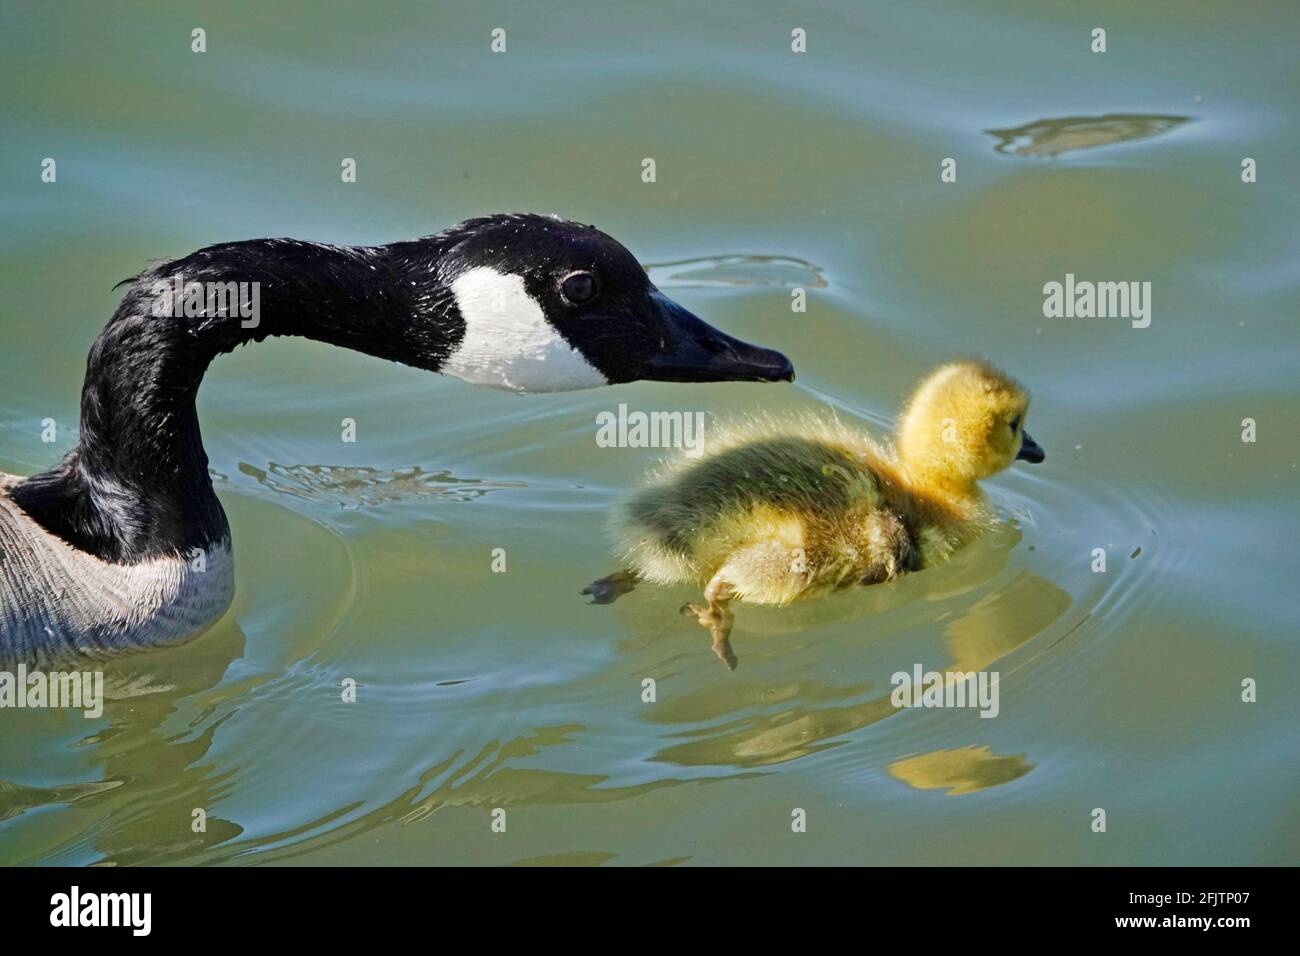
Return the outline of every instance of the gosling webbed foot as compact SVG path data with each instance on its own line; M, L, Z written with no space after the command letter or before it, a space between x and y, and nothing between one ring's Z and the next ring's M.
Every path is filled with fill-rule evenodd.
M738 665L738 659L733 650L729 639L735 617L728 607L732 592L730 586L723 582L713 581L704 592L709 604L686 604L681 610L683 614L694 615L698 623L710 631L712 638L712 649L715 655L733 672Z
M611 604L621 596L634 590L638 579L632 571L620 570L590 583L578 593L591 596L592 600L586 603L592 605L602 605Z
M717 658L727 667L729 671L734 671L738 665L738 659L732 648L729 637L730 624L720 634L718 630L712 631L713 637L712 650Z

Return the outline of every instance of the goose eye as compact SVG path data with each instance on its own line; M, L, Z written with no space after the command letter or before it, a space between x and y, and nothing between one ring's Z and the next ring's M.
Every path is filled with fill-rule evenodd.
M597 287L595 277L589 272L574 272L565 277L561 283L561 293L566 302L574 305L587 303L596 297Z
M1021 422L1021 416L1017 416L1010 421L1010 426L1013 433L1019 429Z

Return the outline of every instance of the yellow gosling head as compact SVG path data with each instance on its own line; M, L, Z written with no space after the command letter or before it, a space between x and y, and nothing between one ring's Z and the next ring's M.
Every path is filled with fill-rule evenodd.
M1030 399L1026 391L1013 379L982 361L962 361L941 366L924 379L913 394L898 422L896 437L900 463L921 482L967 492L975 481L991 476L1018 459L1036 463L1045 460L1044 452L1023 429Z

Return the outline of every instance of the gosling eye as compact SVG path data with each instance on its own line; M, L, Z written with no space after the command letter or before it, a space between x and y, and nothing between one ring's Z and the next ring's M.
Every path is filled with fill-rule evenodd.
M1019 430L1021 422L1021 416L1018 415L1011 420L1009 424L1012 431L1014 433Z
M585 304L591 301L596 297L598 289L595 277L592 273L583 271L575 271L564 277L560 284L561 295L568 304L573 305Z

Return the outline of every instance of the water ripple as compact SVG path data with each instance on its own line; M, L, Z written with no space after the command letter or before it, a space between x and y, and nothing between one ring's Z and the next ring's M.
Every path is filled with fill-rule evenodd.
M480 498L493 490L527 487L523 482L496 481L457 478L448 471L427 472L419 466L385 469L361 466L309 465L286 465L270 462L265 470L241 461L239 468L242 473L256 479L261 485L274 491L309 500L334 503L345 511L432 496L457 501L468 501Z
M655 284L661 288L730 288L743 287L822 288L828 285L822 269L812 263L795 257L768 255L746 255L737 254L695 258L648 264L646 270Z

